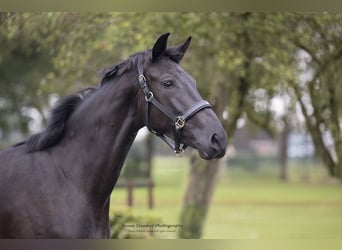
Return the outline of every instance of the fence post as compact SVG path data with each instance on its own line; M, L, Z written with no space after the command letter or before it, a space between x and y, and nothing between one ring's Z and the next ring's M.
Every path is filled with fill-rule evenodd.
M153 209L154 206L153 191L154 184L152 180L150 179L149 178L147 183L148 193L148 203L149 209Z
M127 191L127 202L129 207L133 207L133 180L127 179L126 183Z

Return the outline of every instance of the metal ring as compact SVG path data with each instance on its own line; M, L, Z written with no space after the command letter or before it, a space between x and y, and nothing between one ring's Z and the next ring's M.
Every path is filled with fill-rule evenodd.
M142 82L146 83L146 79L144 75L142 74L138 76L138 80L140 81L144 81Z
M150 90L146 96L145 94L145 99L147 102L151 101L153 97L153 94Z

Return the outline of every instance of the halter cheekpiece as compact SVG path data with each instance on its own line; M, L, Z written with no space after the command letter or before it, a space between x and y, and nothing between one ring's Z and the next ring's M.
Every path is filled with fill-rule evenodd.
M137 66L138 70L138 81L145 97L146 104L145 113L145 119L146 125L150 132L161 138L175 153L178 156L182 156L187 145L181 142L181 136L182 128L186 125L186 121L200 111L206 108L212 108L208 101L202 100L196 103L192 106L185 112L181 115L175 115L167 108L162 104L154 97L153 93L148 86L147 81L144 75L144 71L143 66L142 57L138 56ZM163 134L156 131L150 126L149 119L149 112L151 104L169 118L172 122L173 131L174 135L174 141L170 138Z

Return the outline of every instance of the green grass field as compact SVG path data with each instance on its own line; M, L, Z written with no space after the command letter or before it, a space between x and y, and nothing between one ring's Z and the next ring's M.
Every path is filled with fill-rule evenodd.
M286 183L277 180L277 167L261 169L257 172L250 173L237 168L230 168L220 173L210 209L206 221L203 238L212 239L252 239L256 238L267 239L307 239L342 238L342 185L335 182L328 178L323 167L306 166L305 170L292 163L289 170L290 180ZM154 162L154 168L153 172L155 184L154 194L155 208L150 211L147 207L147 189L134 189L134 213L160 217L163 223L170 224L179 224L179 217L182 205L182 201L187 182L187 177L189 169L187 158L156 158ZM118 209L126 207L126 189L115 189L112 196L112 209ZM160 232L153 236L159 238L177 238L177 232Z

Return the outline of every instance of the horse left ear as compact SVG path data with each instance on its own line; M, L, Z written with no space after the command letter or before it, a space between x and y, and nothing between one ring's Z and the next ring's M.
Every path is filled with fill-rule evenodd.
M170 53L170 57L176 62L179 63L182 59L190 44L191 40L191 35L188 39L181 44L177 46L171 48L176 50L175 53Z
M191 35L186 41L176 47L178 51L182 53L184 55L188 48L190 44L191 40Z

